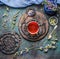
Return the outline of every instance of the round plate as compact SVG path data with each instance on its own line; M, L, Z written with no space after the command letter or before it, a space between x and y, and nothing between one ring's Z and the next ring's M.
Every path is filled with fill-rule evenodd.
M30 41L36 41L40 40L45 37L48 31L48 22L46 18L43 13L41 13L37 11L36 10L36 15L32 17L29 17L26 13L23 15L22 16L19 20L18 27L20 33L23 38ZM38 23L39 25L39 32L35 35L34 36L30 35L28 31L27 30L27 24L32 21L33 21L34 21Z
M11 54L15 53L18 49L20 45L20 38L18 34L16 33L7 33L3 34L0 38L0 47L2 52L6 54Z

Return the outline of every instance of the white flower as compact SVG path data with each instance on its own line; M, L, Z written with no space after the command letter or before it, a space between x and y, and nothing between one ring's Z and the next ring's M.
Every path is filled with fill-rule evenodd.
M52 45L50 43L49 48L52 48Z
M20 54L23 54L23 50L21 50Z
M42 45L39 49L40 50L42 51L43 49Z
M46 48L45 47L44 52L48 52L48 49Z
M55 41L51 41L52 44L56 44L56 42Z
M56 47L57 46L52 46L52 49L55 49Z
M29 49L27 48L25 48L26 52L29 52Z

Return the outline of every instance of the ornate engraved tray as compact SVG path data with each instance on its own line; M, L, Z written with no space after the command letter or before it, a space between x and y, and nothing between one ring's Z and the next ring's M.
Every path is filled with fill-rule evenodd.
M10 54L8 55L15 53L18 49L20 46L20 38L18 34L16 33L7 33L3 34L0 38L0 48L1 52L5 53L6 54Z
M46 18L43 13L36 11L35 10L36 14L33 16L32 17L27 14L27 12L24 14L22 16L19 20L18 26L20 34L21 34L21 36L27 40L31 41L35 41L40 40L45 37L48 31L48 22ZM27 30L27 26L29 22L32 22L30 21L34 21L38 23L39 25L39 32L35 35L34 36L30 35L30 34Z

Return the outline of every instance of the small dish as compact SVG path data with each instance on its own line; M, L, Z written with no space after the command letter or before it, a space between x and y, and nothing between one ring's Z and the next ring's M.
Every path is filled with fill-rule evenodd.
M57 11L57 0L45 0L44 10L45 12L46 13L50 15L55 15Z
M54 16L53 16L49 18L49 21L50 25L54 25L53 26L57 25L58 21L58 18Z

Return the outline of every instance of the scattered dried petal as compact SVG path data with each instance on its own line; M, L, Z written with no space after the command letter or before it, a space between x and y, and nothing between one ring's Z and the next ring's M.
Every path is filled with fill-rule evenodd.
M53 48L52 47L51 43L49 46L49 49Z
M37 48L42 51L43 49L42 45L40 48Z
M48 51L48 49L45 48L44 51L46 54Z
M52 46L52 49L56 49L56 46Z
M7 17L8 15L9 14L5 13L4 12L3 17Z
M26 52L29 52L29 49L27 48L25 48Z
M20 53L22 55L24 51L22 49Z
M54 41L50 41L52 42L50 43L55 45L57 43Z
M9 7L6 7L6 9L9 13Z

